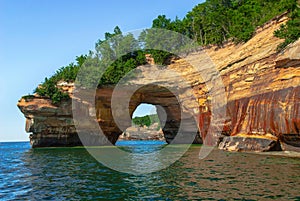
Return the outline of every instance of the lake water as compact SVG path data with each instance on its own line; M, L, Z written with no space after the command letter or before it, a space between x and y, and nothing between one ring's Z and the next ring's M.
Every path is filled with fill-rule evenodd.
M154 173L136 176L118 172L110 169L100 164L83 148L67 148L31 149L28 142L18 142L16 143L0 143L0 200L121 200L277 200L300 200L300 158L248 153L232 153L215 150L206 158L201 161L198 157L200 146L195 144L187 151L181 159L166 169ZM138 151L159 149L163 146L161 142L150 141L146 142L132 141L123 141L118 144L133 152Z

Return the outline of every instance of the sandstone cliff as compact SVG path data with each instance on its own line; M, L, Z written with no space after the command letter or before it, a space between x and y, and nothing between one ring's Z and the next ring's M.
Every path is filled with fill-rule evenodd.
M285 146L280 147L278 141L294 146L300 146L300 55L300 41L290 45L284 52L277 53L276 48L283 40L274 37L272 33L288 20L285 16L270 22L259 28L251 40L243 44L227 44L222 47L209 47L197 52L189 54L186 58L173 61L167 68L177 73L172 74L152 64L139 67L142 73L138 79L130 80L130 84L117 94L120 100L130 91L133 85L140 89L130 97L129 108L130 116L140 103L150 103L156 105L160 105L163 110L158 112L159 117L166 113L163 131L167 142L173 142L179 129L183 135L175 142L184 144L186 139L195 138L194 143L202 143L203 139L213 137L209 132L215 132L222 129L223 140L220 144L220 149L233 150L252 150L256 151L279 150ZM57 106L52 105L50 100L39 97L19 100L18 106L26 118L26 131L32 133L30 139L33 147L46 146L73 146L81 144L76 130L72 112L72 100L66 101ZM79 97L73 97L73 108L81 108L81 114L95 115L97 122L110 142L115 143L122 132L114 120L111 108L111 96L113 92L114 86L102 86L96 91L95 111ZM223 81L222 87L218 85L208 85L214 78L215 72L204 66L208 54L218 71ZM224 100L213 110L212 106L213 98L210 91L220 95L223 89L225 94ZM220 117L220 121L211 122L214 114L217 119L218 109L224 109L226 113ZM202 63L204 67L199 69L192 68L191 64ZM130 121L124 120L121 126L123 130L130 125ZM118 118L122 119L125 115L121 109L118 114ZM192 135L195 125L198 129L196 137ZM62 85L72 95L72 88ZM178 97L174 95L173 90L179 91ZM102 140L95 140L101 144L107 144ZM100 145L90 140L91 144ZM84 107L80 106L76 107L77 102L79 106L84 103ZM210 144L210 139L205 141Z

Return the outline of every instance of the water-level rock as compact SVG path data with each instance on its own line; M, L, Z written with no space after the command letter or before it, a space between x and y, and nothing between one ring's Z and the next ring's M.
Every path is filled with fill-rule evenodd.
M216 145L221 134L229 137L224 137L220 145L222 149L234 149L235 144L239 143L237 150L253 150L257 151L278 150L278 141L294 146L300 145L300 44L299 40L281 52L277 52L277 46L284 41L273 36L273 32L288 20L286 16L281 16L260 27L248 42L239 44L228 43L221 47L211 46L189 54L185 58L173 60L170 65L163 68L154 65L152 59L149 65L138 67L141 73L138 79L132 80L120 91L115 94L118 100L122 100L133 87L140 88L130 97L128 113L120 108L115 118L111 109L111 97L115 86L101 86L96 90L95 107L91 106L80 97L76 97L72 92L74 85L67 83L60 83L60 87L71 94L72 98L76 100L72 110L71 101L65 101L58 105L53 105L49 99L38 97L24 98L19 101L18 106L26 118L26 131L31 133L31 142L34 147L43 146L75 146L81 143L78 137L79 130L75 130L74 114L77 110L83 114L95 116L95 121L107 138L98 140L91 137L89 143L98 145L110 143L114 144L122 133L131 125L131 120L124 117L132 115L136 107L142 103L148 103L159 106L163 110L157 113L160 119L164 119L162 131L167 142L182 143L192 142L197 143L205 142L212 145ZM83 119L81 123L86 125L87 135L98 129ZM211 82L216 78L217 72L220 76L224 85L218 85ZM221 94L225 92L217 102L211 94ZM212 70L205 65L211 61L217 70ZM267 138L269 134L275 136L277 140ZM172 75L165 69L175 71ZM123 120L120 122L115 122L114 118ZM162 118L163 114L167 114L167 118ZM223 109L225 113L219 112ZM196 135L194 128L197 128ZM191 65L196 65L196 69Z
M228 136L224 137L222 142L219 145L219 149L225 150L228 151L255 151L259 152L272 151L281 151L282 149L280 143L278 139L264 137L252 136Z

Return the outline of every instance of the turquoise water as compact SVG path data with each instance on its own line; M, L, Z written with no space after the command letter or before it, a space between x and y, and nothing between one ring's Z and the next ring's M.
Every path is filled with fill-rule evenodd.
M67 148L31 149L28 142L20 142L16 143L0 143L0 200L130 200L277 200L300 200L300 158L240 153L231 153L215 150L206 158L202 160L198 160L200 146L192 146L181 159L166 169L150 174L136 176L118 172L110 169L100 164L83 148ZM136 152L160 149L163 145L159 142L122 141L118 144L129 151Z

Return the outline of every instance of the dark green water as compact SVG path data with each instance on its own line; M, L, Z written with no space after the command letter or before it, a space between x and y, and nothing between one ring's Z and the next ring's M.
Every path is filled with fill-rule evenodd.
M168 168L154 173L137 176L117 172L106 167L97 162L84 148L31 149L28 143L0 143L0 200L120 200L277 200L300 200L300 158L240 153L231 153L215 150L206 159L198 160L200 146L192 146L182 158ZM122 146L133 152L159 149L162 145L152 142L145 143L141 145L137 142L122 142Z

